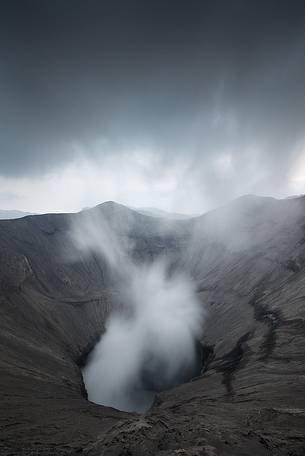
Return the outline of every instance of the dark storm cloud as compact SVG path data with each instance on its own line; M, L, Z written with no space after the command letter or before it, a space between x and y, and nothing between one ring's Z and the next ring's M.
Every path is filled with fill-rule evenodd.
M116 153L123 148L148 144L167 161L185 154L202 174L203 185L208 189L216 179L209 160L228 148L241 173L251 173L249 155L257 154L255 164L265 170L265 191L271 190L283 177L294 153L296 144L303 139L305 111L305 1L164 1L127 0L123 1L11 0L1 2L0 43L0 174L5 175L22 175L41 172L62 166L76 154L73 144L81 145L88 156L96 154L91 145L96 139L105 139L99 153ZM215 194L225 192L229 184L224 177L214 187ZM250 146L257 152L247 152Z

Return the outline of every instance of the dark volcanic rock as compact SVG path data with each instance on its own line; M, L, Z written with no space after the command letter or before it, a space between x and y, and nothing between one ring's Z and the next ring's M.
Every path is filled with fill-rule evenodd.
M190 382L159 394L151 410L143 416L116 411L87 401L79 365L103 331L105 320L111 309L121 304L111 272L103 259L94 253L85 256L77 252L70 235L71 221L77 221L83 214L57 214L0 221L0 370L0 455L7 455L146 455L305 455L305 199L301 198L279 201L269 198L244 197L207 215L189 220L167 222L142 215L114 203L107 203L94 209L97 214L103 214L114 229L123 237L127 233L133 244L132 254L137 261L148 261L158 255L170 256L174 268L181 268L190 271L197 283L198 293L208 312L202 342L203 372Z

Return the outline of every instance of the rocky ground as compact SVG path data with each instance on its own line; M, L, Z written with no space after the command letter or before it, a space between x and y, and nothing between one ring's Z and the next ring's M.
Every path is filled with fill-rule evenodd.
M224 207L203 216L187 220L167 222L140 214L114 203L105 203L92 210L103 215L123 237L127 231L133 246L132 254L137 261L148 261L158 255L172 257L173 267L189 271L196 282L198 293L206 310L206 319L202 337L203 355L202 374L192 381L158 395L152 408L144 415L127 413L87 402L80 368L81 364L102 333L105 320L112 308L121 304L111 272L102 258L93 253L86 256L76 249L70 234L71 226L82 214L62 214L34 216L0 222L0 445L0 455L104 455L108 456L177 455L305 455L305 198L278 200L248 196L241 198Z

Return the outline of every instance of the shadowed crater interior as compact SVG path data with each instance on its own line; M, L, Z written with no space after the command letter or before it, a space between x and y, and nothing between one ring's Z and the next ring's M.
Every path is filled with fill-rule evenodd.
M199 376L203 371L206 363L203 352L203 347L199 341L195 341L188 360L175 370L168 368L167 362L161 353L154 352L154 347L147 351L141 362L140 366L135 373L131 381L124 382L124 379L113 378L114 384L118 381L122 388L114 394L112 388L108 397L103 394L97 394L95 388L91 391L90 383L87 369L93 361L94 350L98 348L96 344L92 351L82 360L83 373L85 386L84 391L84 396L93 402L103 405L111 406L120 410L143 413L150 408L154 401L156 394L173 388L181 384L186 383ZM100 373L99 385L101 390L103 389L104 374L102 369ZM103 337L97 344L103 345ZM109 372L106 373L108 378Z

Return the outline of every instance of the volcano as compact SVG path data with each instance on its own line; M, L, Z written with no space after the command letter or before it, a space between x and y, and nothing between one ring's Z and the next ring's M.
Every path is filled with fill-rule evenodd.
M31 215L17 220L0 220L0 302L1 310L0 333L0 386L1 396L0 419L0 455L72 455L81 454L91 456L194 455L305 455L305 449L305 274L305 197L279 200L248 195L238 199L218 209L201 216L181 220L147 216L113 202L104 203L86 211L107 220L111 230L133 247L127 253L139 267L161 258L168 258L170 275L173 271L188 272L196 287L196 296L205 308L205 319L201 337L197 342L200 364L191 375L183 375L178 385L160 385L145 363L141 374L147 385L153 385L156 395L151 406L145 413L126 412L90 402L82 376L82 370L95 346L105 333L108 317L122 308L122 283L103 256L92 250L86 256L76 246L71 235L71 226L81 222L84 213Z

